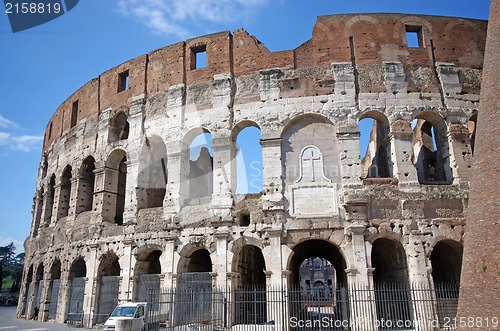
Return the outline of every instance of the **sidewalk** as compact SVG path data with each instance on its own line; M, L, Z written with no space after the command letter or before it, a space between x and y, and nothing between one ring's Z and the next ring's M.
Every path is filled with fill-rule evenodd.
M81 330L90 330L92 329L78 328L72 328L65 324L57 324L50 322L43 323L41 322L29 320L17 319L15 317L16 311L16 307L0 307L0 330L13 331L41 331L45 330L56 331L66 331L70 330L74 331Z

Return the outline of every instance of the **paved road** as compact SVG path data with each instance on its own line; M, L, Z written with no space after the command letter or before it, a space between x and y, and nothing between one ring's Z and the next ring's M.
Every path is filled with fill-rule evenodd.
M47 330L54 331L67 331L89 330L91 329L76 328L72 328L64 324L45 323L25 320L15 318L16 307L0 307L0 331L43 331Z

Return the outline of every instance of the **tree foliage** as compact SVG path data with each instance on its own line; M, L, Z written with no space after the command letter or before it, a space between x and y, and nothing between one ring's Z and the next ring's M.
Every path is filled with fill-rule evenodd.
M16 249L13 243L9 243L11 244L4 246L0 246L0 291L2 286L3 280L6 277L11 276L14 281L12 288L14 290L18 288L21 281L24 259L24 252L16 255L15 252Z

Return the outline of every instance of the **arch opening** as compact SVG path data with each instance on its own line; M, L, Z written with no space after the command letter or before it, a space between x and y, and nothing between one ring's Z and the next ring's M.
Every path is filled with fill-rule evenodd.
M94 195L95 179L95 160L91 155L84 160L80 169L80 175L78 189L77 207L76 212L77 215L83 212L87 211L91 211L93 208Z
M51 277L50 285L48 293L49 303L48 302L49 309L47 318L50 320L54 320L56 317L60 287L61 269L61 263L59 259L56 259L53 263L50 270L50 279Z
M162 255L162 251L155 249L150 249L137 256L137 260L134 271L137 276L136 290L134 296L136 301L147 301L148 297L148 291L153 291L155 292L160 290L160 275L162 271L161 269L160 256Z
M392 176L390 166L391 163L390 154L389 124L384 115L380 114L376 115L370 113L366 113L359 122L358 125L360 133L360 142L362 178L377 178L390 177Z
M86 264L83 258L78 258L72 263L70 270L70 297L68 303L68 312L67 321L72 322L83 322L83 304L85 296L85 291L86 277L87 271Z
M102 257L98 270L99 279L98 290L97 309L94 315L94 323L104 323L113 311L118 302L120 279L121 269L118 258L113 252L109 252Z
M451 171L449 164L449 157L445 157L448 148L446 124L442 118L435 114L424 114L411 124L414 126L413 133L414 164L417 169L418 180L422 184L449 184L452 178Z
M406 256L404 249L400 243L386 238L379 238L373 242L372 247L371 263L374 269L373 273L373 277L377 315L378 320L391 321L392 325L397 325L398 321L410 322L412 321L413 313L411 306L411 298L408 280L408 272Z
M44 215L44 221L45 225L46 225L50 224L52 216L52 212L54 207L55 187L55 178L56 180L55 174L52 174L52 175L49 181L48 187L47 194L45 198Z
M210 319L212 312L212 261L208 249L200 248L191 253L189 257L183 257L179 263L179 268L177 284L176 301L181 302L186 304L177 306L174 318L175 325L184 325Z
M235 324L262 324L268 322L267 318L266 285L266 277L265 273L266 267L264 257L260 248L253 245L244 245L236 258L235 272L237 272L239 277L238 282L238 286L235 292L235 301L236 305Z
M346 262L337 246L327 241L318 239L313 239L302 242L293 248L294 253L289 264L291 289L289 295L291 299L290 301L291 316L303 320L322 320L322 318L332 318L336 320L349 320L348 297L347 285Z
M69 212L71 196L72 178L72 167L68 165L65 168L61 177L60 189L58 207L58 211L57 220L68 216Z
M437 305L437 314L439 319L440 325L444 325L447 318L454 318L457 314L458 303L463 251L463 246L458 242L451 240L441 240L434 247L430 257L432 268L432 276L436 295Z
M246 126L238 132L235 141L236 149L236 153L235 157L236 161L236 194L245 194L258 193L262 191L263 185L262 156L262 149L260 145L261 131L257 126Z
M468 129L469 133L469 138L472 154L474 155L475 146L475 142L477 125L477 113L475 113L475 114L471 116L467 124Z
M139 169L137 193L137 206L138 210L146 208L153 208L163 206L163 202L166 192L166 188L168 180L167 159L167 152L166 147L163 141L160 137L152 136L154 137L146 138L140 152L139 163Z
M118 112L113 118L110 123L108 135L108 142L111 143L119 141L128 139L130 126L128 120L127 115L123 112Z
M187 201L188 204L198 204L209 201L204 201L210 198L213 192L213 162L212 139L212 134L204 130L203 133L198 134L189 144L189 153L188 166L189 172L187 176L188 180L188 188L189 186Z

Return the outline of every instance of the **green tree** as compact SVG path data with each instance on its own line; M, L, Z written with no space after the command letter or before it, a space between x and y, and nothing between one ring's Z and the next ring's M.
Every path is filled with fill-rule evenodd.
M0 246L0 291L3 283L4 276L10 275L14 270L19 268L19 261L16 260L15 251L15 247L12 241L9 245L5 246ZM22 263L21 265L21 271L22 269Z

